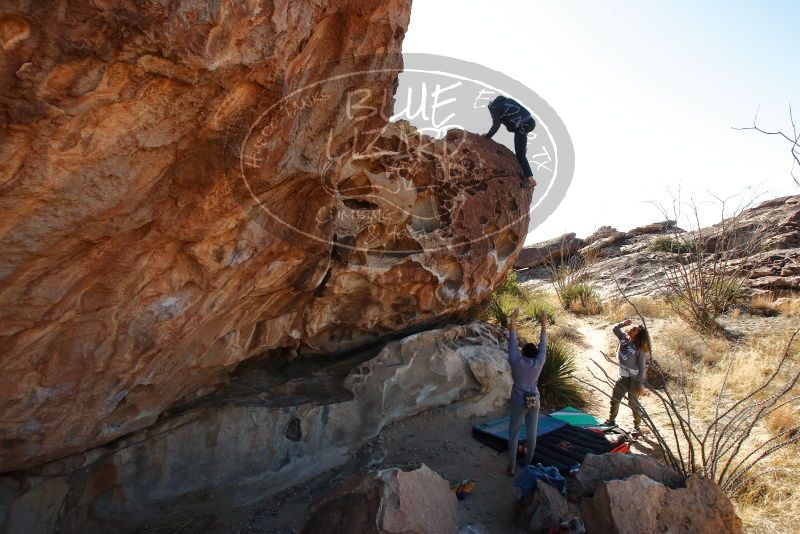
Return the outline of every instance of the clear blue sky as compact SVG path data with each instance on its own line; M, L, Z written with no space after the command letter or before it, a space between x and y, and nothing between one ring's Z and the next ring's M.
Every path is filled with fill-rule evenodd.
M549 102L565 122L575 145L576 171L569 193L554 215L534 231L528 242L543 240L571 230L583 236L605 223L623 230L661 218L649 201L669 202L666 187L681 185L684 195L693 194L702 201L708 191L725 197L755 185L767 197L800 193L788 174L791 162L787 146L754 132L733 131L732 126L751 126L756 109L760 107L759 124L766 129L789 129L788 104L793 103L796 121L800 127L800 32L800 1L746 1L538 0L415 0L403 51L434 53L475 62L502 72L526 84ZM717 211L708 210L707 219L711 223Z

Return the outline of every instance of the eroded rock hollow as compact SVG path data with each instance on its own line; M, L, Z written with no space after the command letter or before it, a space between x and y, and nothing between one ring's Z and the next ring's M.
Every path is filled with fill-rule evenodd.
M417 134L407 123L387 123L397 75L403 67L400 49L410 11L410 0L216 2L149 0L132 3L90 1L50 3L10 0L0 6L0 373L0 472L29 467L108 442L153 424L168 407L213 390L244 360L273 352L284 356L336 353L461 314L488 296L514 262L526 234L530 193L519 189L517 162L509 151L476 135L454 130L438 142Z

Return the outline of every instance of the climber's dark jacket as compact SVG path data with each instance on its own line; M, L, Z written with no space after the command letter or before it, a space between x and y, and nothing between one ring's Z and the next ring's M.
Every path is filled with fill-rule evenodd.
M535 121L528 110L514 100L501 95L495 98L488 106L493 122L491 129L485 136L490 139L497 131L502 123L510 132L527 134L535 128Z
M488 107L493 123L491 129L484 136L490 140L502 123L509 131L514 133L514 139L515 153L523 172L524 177L529 177L533 174L526 156L527 146L527 136L536 126L535 121L528 110L514 100L501 95L492 100Z

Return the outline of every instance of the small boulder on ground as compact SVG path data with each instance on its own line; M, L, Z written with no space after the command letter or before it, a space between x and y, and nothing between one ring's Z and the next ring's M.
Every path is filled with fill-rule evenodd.
M302 534L347 534L355 532L367 534L387 534L391 533L418 534L434 533L451 534L458 532L457 509L457 498L451 490L447 481L423 464L420 468L410 471L405 471L395 468L367 472L352 477L310 506Z
M517 521L518 526L525 528L530 532L539 533L558 526L560 522L568 517L569 513L567 500L556 488L542 480L538 480L534 492L523 499L523 509Z
M568 491L570 498L576 500L582 497L592 497L599 486L602 482L627 478L633 475L642 474L655 481L672 488L684 487L685 477L649 456L637 454L619 453L607 453L599 455L588 454L583 461L580 468L572 479L568 479Z
M640 473L622 480L614 480L600 483L593 498L581 500L581 514L585 524L587 534L632 534L670 532L693 534L742 533L742 522L736 515L732 504L716 483L693 474L687 478L686 487L673 489Z

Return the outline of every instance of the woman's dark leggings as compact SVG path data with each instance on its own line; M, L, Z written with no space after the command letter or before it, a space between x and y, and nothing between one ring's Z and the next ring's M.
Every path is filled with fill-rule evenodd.
M522 133L518 131L514 136L514 143L516 156L522 168L525 178L529 177L533 175L531 168L526 157L527 133Z

